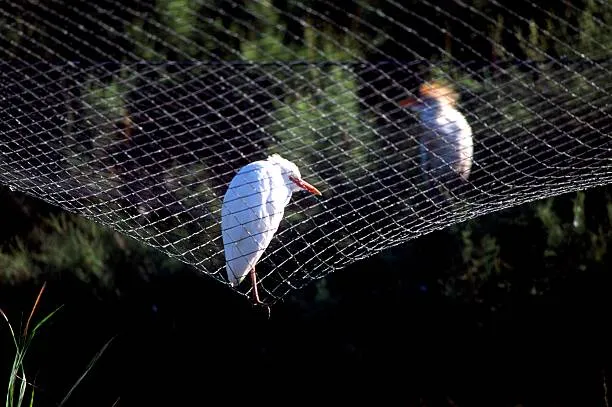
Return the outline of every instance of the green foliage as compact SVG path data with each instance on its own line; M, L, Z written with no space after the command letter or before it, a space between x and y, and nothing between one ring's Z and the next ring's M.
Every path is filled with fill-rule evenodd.
M462 253L463 260L467 267L466 272L459 278L464 279L479 279L484 281L488 280L491 276L499 274L502 270L502 262L500 258L500 247L495 237L489 234L485 234L476 245L473 240L471 230L469 226L461 231L461 235L464 246Z
M83 219L71 219L64 215L51 217L46 223L46 232L38 234L39 240L39 251L33 257L35 261L43 264L51 270L72 270L81 280L90 282L94 277L100 285L107 286L111 285L111 274L106 265L110 254L107 250L106 234L94 223Z
M159 51L166 52L173 50L179 50L183 53L193 57L198 55L198 47L194 39L198 25L198 0L156 0L155 5L156 16L158 20L143 18L135 18L127 28L127 34L134 42L136 46L134 50L130 50L137 56L145 60L155 60L164 59L168 57ZM151 27L160 32L158 36L151 35ZM178 35L168 35L174 32Z
M148 34L146 29L144 19L135 19L126 27L126 34L134 41L134 49L130 51L139 58L146 60L157 60L160 55L156 50L154 37Z
M197 23L197 16L196 11L199 2L195 0L157 0L157 13L161 16L161 20L164 25L177 34L177 36L190 37Z
M580 52L591 58L599 58L608 56L612 48L611 42L612 36L612 8L604 2L598 2L594 0L586 0L584 9L579 19L578 41L579 51Z
M247 6L249 11L260 18L267 23L258 33L253 33L247 41L242 41L240 53L246 61L285 61L297 59L305 56L305 50L300 51L298 47L286 45L283 40L283 32L285 28L283 24L279 22L279 17L278 13L268 1L259 1L255 2L249 2Z
M563 230L560 219L552 209L555 201L554 199L548 199L543 202L536 204L536 212L538 217L547 231L548 236L547 243L549 248L546 253L554 255L554 250L560 246L563 240L564 236Z
M106 85L101 84L96 77L90 75L90 79L84 84L85 96L85 103L97 114L103 116L105 122L116 120L124 114L125 104L123 97L124 89L116 82Z
M269 1L248 2L247 8L253 15L257 16L267 23L257 32L241 43L241 54L245 60L256 62L269 61L316 60L341 61L358 57L360 53L353 36L347 35L338 39L330 31L329 23L323 23L324 28L315 27L311 19L303 20L304 32L301 44L285 42L284 37L286 33L286 23L282 22L279 15L279 10L272 6Z
M559 199L551 198L536 204L536 210L537 216L542 223L548 235L545 256L561 256L569 250L577 251L577 262L583 265L601 263L607 254L607 248L612 236L612 228L610 228L610 217L607 222L603 222L594 229L587 228L585 221L585 203L588 195L583 191L577 191L573 200L573 219L562 220L554 210L554 205ZM608 207L610 202L598 202Z
M455 228L452 234L460 241L462 263L452 270L446 270L445 276L438 281L443 295L460 301L482 303L483 299L483 292L493 286L498 290L509 291L512 285L509 273L513 268L501 258L501 247L496 236L490 233L485 233L481 235L473 230L475 222L468 222ZM496 305L498 301L491 299L489 305Z
M541 29L532 18L528 25L528 31L526 35L521 31L517 31L517 40L528 58L532 60L542 60L545 53L544 50L548 49L547 37L541 35Z
M376 148L373 144L376 139L372 129L359 116L356 80L350 71L336 65L324 74L321 69L313 67L307 71L321 87L301 94L294 99L286 102L277 101L269 131L280 142L271 148L270 153L279 152L296 161L321 161L321 154L329 161L348 174L357 167L368 168L372 160L369 154ZM319 97L324 94L324 98Z
M74 143L70 138L76 133L68 130L67 134L68 144L71 151L67 151L66 155L73 165L69 167L76 167L83 171L83 166L79 166L79 158L87 159L89 154L103 157L107 156L106 148L119 140L125 139L125 135L117 130L116 124L128 115L125 97L127 90L127 79L113 81L107 84L101 83L99 79L92 74L83 85L85 93L83 100L86 122L89 129L96 129L97 136L92 142L96 148L93 152L85 150L81 153L89 153L81 157L78 150L79 143ZM59 149L67 150L65 145L58 145ZM127 77L128 73L124 71L123 75Z
M606 265L611 260L607 249L612 241L612 212L608 212L612 201L609 194L601 194L597 189L561 195L521 206L508 214L494 214L456 225L442 233L458 243L461 250L461 262L449 261L442 273L427 270L442 276L438 279L442 294L457 301L479 303L496 309L503 305L505 292L526 295L542 295L560 281L568 277L570 273L590 271ZM597 224L588 224L587 219L593 216L592 211L608 213L607 219L598 219ZM571 212L559 210L563 206L571 207ZM445 252L447 256L453 256L452 252Z
M10 248L10 250L0 252L0 270L2 270L1 279L4 283L13 284L29 280L38 276L39 270L30 257L28 252L22 239L15 239L14 247Z
M506 49L502 45L503 41L502 40L504 32L504 15L497 15L496 19L494 23L489 24L488 29L490 33L490 37L493 42L493 55L503 60L506 56Z
M2 279L9 283L25 282L56 274L65 274L72 275L96 288L111 292L115 289L115 274L126 272L121 269L123 263L128 265L143 278L153 273L172 272L185 265L119 233L79 216L64 213L48 217L43 223L32 230L26 239L19 239L7 250L0 253L0 267L2 267Z

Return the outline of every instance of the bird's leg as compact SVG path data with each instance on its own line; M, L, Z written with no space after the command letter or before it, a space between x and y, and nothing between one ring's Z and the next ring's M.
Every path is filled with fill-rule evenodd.
M256 278L255 267L253 267L250 272L251 279L253 288L253 292L255 303L259 304L263 303L260 300L258 293L257 282Z
M270 307L266 304L264 303L260 300L258 292L256 275L255 271L255 267L253 267L250 272L253 289L254 300L257 305L261 305L266 307L268 311L268 320L270 317Z

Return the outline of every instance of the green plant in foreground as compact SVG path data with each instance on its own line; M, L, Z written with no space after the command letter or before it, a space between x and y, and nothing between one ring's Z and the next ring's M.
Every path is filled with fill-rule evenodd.
M28 383L25 372L24 363L24 359L28 349L33 339L41 326L54 314L62 307L59 307L54 311L49 314L36 324L30 332L29 327L46 285L46 282L42 287L34 304L31 311L22 334L18 337L9 320L6 314L0 308L0 312L6 321L11 333L16 349L16 354L13 363L9 380L6 402L6 407L21 406L24 400ZM29 406L33 406L34 388L32 387Z
M8 326L16 348L16 354L12 366L9 381L6 402L6 407L20 407L24 401L28 384L26 377L24 365L24 359L28 349L38 331L62 306L59 307L47 315L30 330L29 329L34 314L39 304L41 298L47 284L44 283L35 301L25 326L20 336L17 335L4 311L0 308L0 313L6 321ZM72 387L59 405L63 405L91 369L95 363L110 344L114 337L105 343L101 350L97 352L85 371ZM34 387L30 383L31 389L29 404L30 407L34 405Z

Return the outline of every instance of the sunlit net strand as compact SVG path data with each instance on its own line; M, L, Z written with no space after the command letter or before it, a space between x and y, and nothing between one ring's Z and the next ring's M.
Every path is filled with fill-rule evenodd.
M556 127L556 126L555 125L555 127Z
M240 21L243 25L244 26L249 29L254 30L255 27L254 27L250 24L239 19L233 19ZM236 37L234 33L230 32L231 31L224 30L226 33L235 37ZM324 57L324 55L320 50L316 50L320 55L320 56ZM205 3L197 3L200 5L207 6L207 4ZM235 5L233 6L237 6L239 7L240 5L233 2L230 2ZM223 10L219 10L221 13L227 15ZM298 56L294 53L290 51L293 55L297 57ZM234 51L228 48L232 53ZM199 19L199 16L195 16L195 17ZM252 14L252 10L248 10L251 12ZM306 78L301 77L305 80ZM189 13L192 14L193 16L193 13Z
M531 109L531 110L535 110L536 109L542 105L547 104L547 101L542 101L533 106L529 107L524 105L524 106ZM554 126L558 128L554 129L550 129L544 133L540 133L540 135L545 135L550 132L556 130L562 131L562 127ZM540 124L532 128L531 132L533 132L544 125ZM544 115L553 111L557 109L555 109L551 108L546 111L544 111ZM548 98L548 100L552 100L556 99L553 96L552 98ZM590 93L586 95L588 96L596 93L594 92ZM567 153L563 153L559 152L559 154L567 155ZM607 149L603 148L601 148L602 152L603 150L608 151ZM606 117L601 117L598 119L602 120ZM589 147L595 149L600 149L597 147ZM577 158L576 156L572 156L572 158ZM596 100L600 100L603 98L598 98L600 99L596 99ZM557 96L562 98L562 95ZM597 132L601 134L601 133L602 132L598 131ZM605 115L608 116L609 118L609 115ZM598 121L597 119L596 122Z
M306 264L304 263L302 264L301 264L295 272L297 272L301 270ZM313 217L313 219L320 215L319 214L315 214L311 217ZM372 249L371 245L368 249L368 251L369 253ZM353 222L357 222L361 220L360 219L357 219ZM344 223L347 227L349 224L345 222L346 223ZM304 251L306 249L303 249L300 251ZM282 265L285 261L284 262L280 264ZM276 250L280 250L280 247L279 249ZM380 209L379 210L380 212Z
M528 2L531 6L545 13L549 17L554 19L565 26L571 28L575 33L579 34L580 32L578 29L562 19L554 15L547 10L539 6L533 2ZM550 34L547 30L543 30L546 35L550 37L569 48L576 54L582 57L584 56L567 45L566 43L556 38ZM607 47L598 41L591 37L586 37L586 38L590 43L595 44L603 51L607 51ZM594 16L591 16L594 22L596 23L601 27L605 27L605 24L598 18ZM575 11L581 12L582 11L568 1L565 5ZM597 2L601 5L607 6L610 10L610 2ZM595 108L601 112L601 109L598 107ZM584 37L581 39L586 39ZM599 64L596 65L600 66Z
M334 39L329 37L329 36L324 35L327 39L331 41L337 45L340 45ZM316 52L323 58L325 58L325 56L321 51L317 49ZM274 9L280 13L287 15L287 14L282 12L280 9L273 7ZM261 18L261 15L257 15L251 10L249 10L249 12L258 17ZM352 208L353 211L355 211L355 208ZM362 220L366 220L364 219L362 218ZM289 17L293 18L292 16ZM396 194L391 193L394 195ZM357 185L354 186L357 187ZM381 236L381 237L385 238L382 236Z
M31 29L37 32L41 33L43 33L39 31L37 27L33 26L26 22L25 24ZM37 45L41 45L48 51L52 54L58 56L55 52L44 45L43 44L39 44ZM26 87L25 91L33 95L30 90ZM64 202L65 206L70 207L70 205L68 202ZM31 53L26 49L27 52L31 55L35 57L37 57L37 56ZM57 43L54 38L50 37L49 37L51 40ZM47 79L52 79L48 77L49 76L43 74ZM31 181L37 177L35 176L29 180ZM3 13L6 17L6 13L3 12ZM19 58L16 59L23 61ZM46 165L44 164L40 164L44 166ZM73 208L69 208L73 210L75 209ZM3 11L1 10L0 10L1 13ZM28 13L26 14L30 14L32 13ZM22 11L24 11L23 8Z
M31 29L35 31L40 31L36 28L38 27L33 26L26 22L25 24ZM41 44L38 45L41 45L46 49L52 54L57 56L58 55L53 51L47 47ZM47 79L51 79L48 76L44 75ZM34 54L30 53L31 55L36 57ZM66 205L66 206L70 206L67 202ZM3 12L3 13L6 17L6 13ZM30 91L26 89L27 92L31 92ZM27 53L28 52L30 51L26 49ZM51 36L50 38L53 40L54 40ZM46 164L42 164L43 166ZM30 181L32 180L31 178ZM74 208L69 208L72 209Z
M305 9L306 12L318 16L320 19L329 23L334 23L327 18L327 17L316 12L310 8ZM391 81L392 85L398 85L396 81L391 78L386 72L378 70L378 72L387 79ZM323 37L337 46L342 46L335 39L323 33ZM357 39L361 44L367 47L371 47L371 44L369 44L357 36L353 36L353 38ZM383 99L388 99L383 90L374 89L376 94L383 97ZM298 21L296 18L288 14L277 8L274 9L279 12L279 13L285 15L294 20ZM301 8L303 7L302 3L297 3L297 6ZM354 57L358 58L360 57L350 52L349 53ZM347 35L351 33L346 31Z
M310 262L310 274L314 274L317 270L321 269L325 270L321 274L341 269L348 264L358 260L364 259L374 254L379 253L384 249L395 247L405 242L405 240L397 240L389 242L387 246L383 248L372 249L370 251L359 253L360 248L356 247L354 250L347 253L337 253L337 255L342 255L346 262L331 262L324 263ZM477 211L474 215L478 216L501 210L509 207L532 201L534 199L540 199L556 195L567 190L561 188L557 190L552 189L543 195L535 193L531 196L527 196L523 199L517 199L510 203L493 205L487 210ZM275 286L272 293L277 298L282 298L296 289L302 288L305 283L295 285L291 284L291 279L283 291L275 291L282 289L282 285ZM425 230L414 230L410 238L417 238L432 230L427 229ZM473 218L475 216L465 216L457 220L460 222ZM593 183L585 187L600 185L598 183ZM307 265L301 265L300 268L304 269ZM437 231L443 227L438 227Z
M120 35L125 40L130 40L126 34L117 31L100 20L96 20L92 18L87 14L82 12L77 8L62 0L47 0L51 3L55 3L74 12L79 16L84 18L91 23L95 24L99 24L109 32ZM67 26L74 25L71 21L51 8L46 6L44 2L40 2L36 5L51 15L62 20ZM20 9L25 14L33 17L45 25L54 29L61 30L62 28L46 20L42 20L34 13L25 10L17 4L12 5ZM94 49L100 54L104 53L100 49L88 41L84 38L77 39L84 44ZM121 46L121 51L126 55L137 60L138 58L131 50ZM103 37L95 36L106 44L112 47L117 47L117 44L110 41ZM93 37L96 35L84 25L81 29ZM149 49L157 56L162 58L161 54L157 53L154 49ZM95 62L81 55L87 62ZM104 8L100 7L98 11L104 11ZM60 46L64 45L60 43L56 44ZM51 36L46 37L53 40Z
M12 82L12 86L19 86L22 91L35 98L36 97L31 88L25 86L20 82ZM15 57L16 60L24 64L26 66L21 70L15 70L12 67L10 73L15 74L23 73L25 69L34 67L18 57ZM41 69L37 71L37 76L29 76L29 80L35 80L40 78L52 79ZM24 102L20 104L13 104L12 108L17 109L28 106L28 108L30 103ZM51 94L50 92L49 96L56 96L58 97L64 93L64 89ZM73 77L66 75L57 79L60 81L71 79ZM17 120L21 118L28 118L26 114L21 116L13 116L13 119ZM49 107L58 107L66 103L62 101ZM12 107L8 107L0 110L1 113L4 113ZM46 62L40 61L40 65L47 64ZM55 70L60 73L59 69Z
M464 216L457 221L460 222L471 219L475 217L498 211L530 202L536 199L543 199L556 196L567 191L567 185L553 187L542 192L534 191L521 195L517 195L505 202L500 202L492 203L491 207L487 209L483 209L475 211L474 216ZM601 182L591 179L590 182L581 183L582 188L586 189L593 187L600 186ZM429 229L424 230L414 229L411 238L415 238L423 235L430 231ZM390 242L389 247L393 247L401 244L405 242L404 240L399 240L394 242ZM351 263L355 257L355 252L351 252L345 256ZM314 263L313 271L323 267L329 267L329 265L322 265ZM606 182L610 182L611 178L606 178ZM365 256L360 257L365 258L372 253ZM380 253L380 250L375 251ZM346 266L342 265L339 268Z
M482 33L479 32L475 30L470 26L459 20L453 16L443 10L436 8L438 11L442 13L448 17L460 22L463 25L469 28L473 32L478 35L482 36ZM467 48L478 55L483 56L479 54L478 54L476 50L475 50L467 44L461 41L457 41ZM416 17L421 19L427 22L427 20L426 20L414 13L410 13L412 14ZM567 111L569 114L573 116L571 112ZM491 41L490 38L485 38L489 41ZM424 3L428 4L430 3L426 2ZM472 112L468 112L469 115ZM434 27L436 26L431 25ZM596 109L600 110L599 108ZM548 54L547 57L549 57ZM429 44L432 45L434 44Z
M494 207L491 206L487 209L480 210L470 214L464 213L463 216L457 217L455 220L459 222L473 218L473 217L488 213L493 210L498 210L540 198L542 197L540 192L525 193L522 198L516 197L500 203ZM360 258L364 258L385 248L371 248L366 255L356 256L354 251L344 256L351 262L359 259ZM421 229L412 229L411 238L417 237L425 233L431 231L427 228ZM550 189L548 196L553 196L561 192L566 191L566 186ZM403 242L403 238L398 240L391 240L387 246L387 247L394 246ZM589 187L595 185L600 185L600 182L594 182L592 183L582 183L582 187ZM298 272L307 267L307 263L312 261L308 261L299 267ZM321 266L314 262L315 268L312 270L314 271ZM338 267L341 268L346 265L346 263ZM354 250L359 250L362 248L359 247ZM443 227L438 227L434 229L440 229ZM332 265L331 266L333 269L337 268ZM329 268L329 263L325 265Z
M308 7L304 9L308 13L316 15L324 21L326 21L329 23L334 23L326 17ZM367 47L371 47L372 46L357 36L352 36ZM326 38L337 45L339 45L336 41L323 33ZM301 8L304 8L302 3L292 3ZM350 13L346 13L353 18L360 19L359 17L354 15ZM337 8L334 5L325 1L323 2L335 8ZM408 50L417 56L420 56L411 50ZM346 31L344 32L350 35L350 32ZM386 78L389 78L383 71L381 72L385 74ZM396 82L392 81L394 83Z
M330 158L331 158L331 157L330 156Z
M319 32L320 35L328 41L338 47L343 49L349 55L358 60L362 59L361 55L356 54L351 50L344 47L334 38L324 32ZM305 8L302 2L298 2L290 1L290 3L305 11L306 13L315 15L323 21L331 24L335 24L330 19L309 7ZM357 35L353 35L346 29L345 34L350 36L366 49L373 49L372 44ZM282 15L290 19L299 24L303 24L302 20L272 5L271 8L281 15ZM400 84L396 81L384 71L378 69L378 74L391 82L392 86L397 86L398 88L402 88ZM377 96L379 96L388 101L389 101L384 91L384 90L373 89ZM326 60L326 55L317 49L316 51L323 60ZM382 54L390 60L397 62L396 59L385 53ZM336 6L326 1L321 1L324 3L334 8ZM349 12L345 13L353 18L357 16L355 16ZM421 78L417 75L419 79L423 80L425 78ZM262 16L253 14L255 16L260 17ZM233 1L232 3L236 5Z
M430 46L438 49L443 55L459 65L459 66L472 74L476 75L483 79L485 79L470 68L467 63L464 63L453 57L452 55L425 38L422 39ZM348 12L347 14L364 25L390 40L392 38L378 28L360 17ZM391 4L395 4L401 10L427 23L435 29L441 29L433 24L421 16L390 1ZM414 30L384 14L378 14L389 21L401 27L408 32L414 32ZM427 59L402 43L398 43L404 50L415 57L426 61ZM464 89L471 95L486 103L479 95L475 94L468 89ZM326 0L321 0L326 4L335 9L340 10L336 5ZM375 12L377 10L367 4L362 4L363 7L371 11ZM357 36L353 36L354 38L372 48L372 46L362 39ZM444 77L454 82L452 77L448 74L444 73ZM382 54L386 57L391 58L400 65L400 62L384 53ZM429 67L435 67L435 63L429 63ZM464 46L470 46L461 41ZM423 80L420 76L418 79ZM300 2L297 6L301 6Z
M479 112L487 110L483 107L471 110L468 114L478 116L482 122L485 122L493 116L484 116ZM504 87L509 87L514 82L512 80L502 86L498 86L493 90L489 92L490 94L497 93ZM546 103L546 101L542 101L535 105L532 105L530 109L536 108ZM530 106L523 105L527 108ZM562 97L562 95L558 95L558 97ZM543 125L538 125L536 128ZM494 138L494 135L489 137ZM554 99L553 97L548 99Z
M496 44L488 37L484 36L481 32L479 32L469 25L442 9L437 8L438 11L449 18L461 24L465 27L469 29L475 34L480 36L486 40L491 43L492 46ZM459 41L462 45L469 49L474 53L484 58L485 57L477 52L474 48L463 42ZM586 102L589 106L605 114L600 107L596 106L590 103L587 98ZM565 110L572 118L584 124L584 122L572 114L572 112L568 110ZM514 57L517 57L509 52L505 47L501 46L504 51ZM557 84L562 84L558 82L551 78L553 82ZM585 101L585 98L579 97L581 101ZM598 68L603 68L601 65L597 64ZM577 73L579 71L572 70L573 73ZM552 98L548 98L547 101L552 101ZM550 58L550 55L544 54L548 58ZM529 110L535 113L537 110ZM581 73L581 77L586 79ZM590 85L594 82L589 81ZM544 74L549 78L548 74ZM429 4L428 1L424 3ZM550 144L546 146L551 147ZM606 72L610 72L607 69ZM524 87L526 85L523 83ZM599 132L596 128L595 130ZM567 88L564 89L567 91ZM533 133L533 129L531 132Z
M166 28L158 24L156 24L157 26L157 28L165 29ZM164 42L164 41L156 37L155 38L156 40L160 40L163 44ZM47 9L47 11L52 12L50 13L56 14L51 10ZM164 44L166 45L170 45L171 48L173 48L170 44L166 43ZM228 47L226 47L228 50L233 51ZM180 51L175 49L179 54L180 52ZM144 33L145 35L149 35L148 33ZM203 50L200 46L199 48L202 50ZM78 12L80 13L78 14L84 14L82 13ZM113 18L115 17L113 16L112 16ZM271 76L272 78L274 77L272 76ZM191 43L194 44L196 43ZM74 11L74 8L73 9ZM229 31L228 32L229 34Z
M82 121L88 120L94 116L98 116L102 117L95 109L91 109L95 113L91 116L87 116L82 119ZM65 145L66 149L77 146L79 142L76 142L72 144ZM116 141L109 144L110 146L115 145L119 145L124 141ZM65 104L65 102L60 102L51 107L58 107ZM98 129L96 128L101 127L105 124L102 123L97 126L94 126L93 129ZM93 150L98 150L103 151L101 148L95 147L94 146ZM31 134L34 135L39 135L45 133L43 132ZM73 133L76 135L78 135L83 131ZM26 115L21 117L28 117ZM32 143L31 146L35 146ZM26 150L25 146L23 149ZM27 136L25 139L27 140ZM94 69L96 68L91 68Z
M572 158L579 158L576 156L572 156ZM603 151L607 149L603 148L601 150ZM562 153L565 154L567 155L567 153ZM553 130L548 130L551 131Z
M249 24L245 22L242 22L242 23L245 27L253 29L255 27L253 27ZM284 106L289 108L294 112L292 113L297 113L289 106L291 105L286 105ZM322 56L325 56L318 50L316 51ZM299 75L304 79L307 79L303 77L304 76ZM238 5L234 3L234 5L238 6ZM298 55L293 54L296 56ZM277 8L276 10L278 10ZM295 93L297 93L296 91Z
M489 41L493 44L492 40L476 30L472 27L462 21L451 15L442 9L434 6L428 1L421 2L431 7L435 7L436 11L437 11L454 20L460 22L464 26L469 29L474 33L484 38ZM429 24L432 28L436 28L441 31L441 29L428 21L421 16L406 9L400 5L390 0L390 2L403 11L410 13L413 16ZM469 49L477 55L484 59L484 56L477 52L474 48L462 41L456 39L461 45ZM544 55L547 59L551 59L556 62L559 62L553 58L549 55L542 52L538 49L539 52ZM443 50L439 50L442 52L448 57L452 58L452 56L447 52ZM512 57L517 57L502 46L505 52L509 53ZM545 72L539 71L548 79L552 79ZM528 129L524 128L524 130L534 135L534 137L539 137ZM467 114L474 116L478 120L480 120L477 115L475 115L470 112ZM528 87L528 84L519 82L522 86ZM549 147L552 148L549 144L542 140L538 139L543 142ZM434 44L427 40L426 40L431 46L435 46ZM531 113L538 114L537 112L530 109ZM567 113L571 115L571 112L566 110ZM513 99L516 103L519 100ZM578 72L572 71L573 74ZM549 125L552 123L547 121ZM494 20L488 19L492 22ZM541 119L546 120L541 117ZM585 79L585 78L581 75Z
M584 58L585 57L583 53L579 52L571 46L559 38L555 36L546 29L538 26L537 29L543 34L557 43L562 45L567 49L568 49L578 57ZM548 17L553 18L565 26L572 28L575 33L581 33L578 29L567 22L554 15L533 1L523 0L534 8L546 14ZM516 13L507 7L503 6L497 0L491 0L493 4L494 4L505 10L522 21L528 23L528 20L524 17ZM588 37L589 42L597 45L603 50L608 50L605 46L592 37ZM575 11L583 12L570 2L566 2L563 4ZM592 15L592 20L603 26L605 26L602 21ZM599 4L609 7L610 9L610 2L603 2ZM597 60L590 60L596 64L597 64Z
M481 120L481 121L485 122L487 118L486 117L482 117L477 110L474 110L467 113L471 115L478 116ZM524 104L522 105L526 107L526 108L530 110L531 111L536 109L533 108L538 106L532 106L530 107ZM543 101L539 103L541 104L545 104L546 102L547 101ZM549 96L548 100L553 100L556 98L550 98ZM596 129L596 131L600 132L600 131ZM564 83L562 82L557 82L560 83ZM561 97L561 94L560 96L557 97ZM501 88L502 87L498 88L501 89ZM552 110L552 109L553 108L549 109ZM527 131L529 131L528 128Z
M477 216L483 215L491 212L492 211L498 211L506 208L523 204L534 200L535 199L541 199L555 196L566 191L566 187L554 187L541 193L539 192L534 192L523 197L518 196L513 198L512 200L506 203L501 202L495 203L487 210L477 211ZM586 188L602 185L599 182L591 180L592 181L581 184ZM291 290L287 290L281 293L276 293L277 296L281 298L291 292ZM327 265L322 265L314 263L313 267L313 271L319 268L327 267ZM403 242L393 242L388 246L390 247L397 246ZM419 236L423 234L422 232L415 231L415 235ZM347 258L353 259L354 254L350 253ZM468 220L472 216L461 219L463 220Z
M580 34L580 30L576 27L542 7L532 1L522 0L533 8L538 10L542 12L552 19L566 27L570 28L576 34ZM590 43L596 45L603 51L607 51L607 47L602 43L598 41L592 37L586 37ZM571 9L576 12L581 12L584 10L581 10L570 2L569 1L564 3L564 7L565 6ZM605 23L595 16L590 16L592 17L592 21L599 25L599 27L606 27ZM601 5L610 6L609 2L602 2Z
M548 59L553 61L566 70L571 73L579 75L582 79L587 80L580 72L570 70L567 66L557 59L538 48L527 42L526 45L530 47L534 51ZM577 57L585 57L568 44L553 36L545 29L537 27L538 31L542 33L554 41L565 46L573 52ZM508 8L503 6L495 0L492 0L492 3L504 9L522 21L528 23L528 20L512 11ZM490 22L495 24L494 20L469 5L466 5L471 11L481 16ZM577 96L582 102L586 103L591 107L600 110L600 109L593 106L587 101ZM587 82L599 89L595 84L590 81ZM599 67L609 73L611 72L600 66ZM594 64L599 65L595 60L591 60ZM510 32L507 28L502 27L503 30ZM543 72L541 73L547 78L547 73ZM458 4L459 0L453 0ZM563 89L568 93L569 89ZM535 7L538 7L534 4Z
M420 16L414 13L410 13L414 16L423 20L428 23L429 23L428 21L424 19ZM451 55L447 53L442 50L440 51L444 52L447 56L452 58L452 56L449 56ZM436 46L434 44L429 41L425 40L432 46ZM472 48L468 46L470 45L464 44L464 43L460 41L461 43L471 49ZM431 25L435 28L437 28L437 27L430 24ZM476 117L478 121L480 118ZM401 27L405 28L407 27L403 26ZM354 14L353 17L355 17ZM406 11L408 10L403 10ZM480 55L479 53L478 55Z
M300 8L304 9L307 13L312 14L318 16L322 20L333 24L332 20L308 7L305 8L302 3L292 3ZM367 47L371 47L371 45L364 41L356 35L351 36L356 39ZM334 43L339 45L334 39L324 34L324 36ZM355 19L361 19L358 17L351 13L346 13ZM337 9L336 6L326 1L322 1L332 7ZM409 51L417 57L422 57L411 50ZM349 35L350 33L348 30L344 32ZM392 80L392 84L396 84L396 82ZM385 74L386 79L390 77ZM398 230L402 230L401 226ZM386 237L387 240L391 237ZM377 93L381 93L377 91Z
M36 184L35 187L37 187Z
M315 214L315 216L316 216L316 215Z
M543 196L541 191L528 191L522 194L510 197L505 201L500 201L491 205L490 207L477 210L469 214L466 213L457 220L459 222L471 219L477 216L483 215L492 211L496 211L529 202L534 200L558 195L567 191L567 188L574 185L570 184L564 184L552 185ZM581 189L602 185L603 180L595 180L586 178L585 181L580 183ZM424 234L430 231L428 228L416 228L411 230L413 234L409 237L411 238ZM604 184L611 180L610 176L612 172L608 171L603 181ZM401 239L395 242L391 242L392 245L403 243L405 241ZM350 260L354 254L352 253L347 256Z
M528 198L526 199L528 200L532 198L530 197ZM537 195L537 194L536 193L536 195ZM469 217L468 216L468 218L469 218Z

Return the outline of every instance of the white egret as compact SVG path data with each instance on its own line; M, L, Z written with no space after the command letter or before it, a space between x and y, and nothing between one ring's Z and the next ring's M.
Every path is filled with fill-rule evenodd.
M467 181L470 174L472 165L473 147L472 129L464 116L456 107L458 95L448 87L438 83L434 82L421 85L419 91L421 100L411 98L400 101L400 106L408 107L418 113L425 130L420 137L420 167L430 181L436 180L443 184L451 183L455 180Z
M284 215L284 209L289 202L293 192L304 190L316 195L322 195L319 190L302 179L299 169L295 164L275 153L266 159L253 162L242 167L230 182L223 201L221 227L225 254L227 275L230 285L234 287L240 284L250 272L255 303L262 304L258 295L255 267L274 236Z

